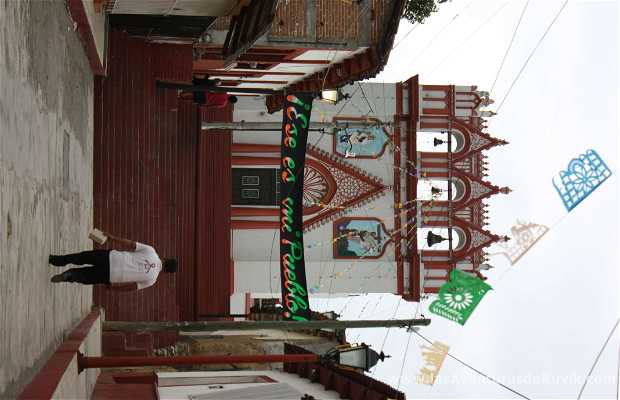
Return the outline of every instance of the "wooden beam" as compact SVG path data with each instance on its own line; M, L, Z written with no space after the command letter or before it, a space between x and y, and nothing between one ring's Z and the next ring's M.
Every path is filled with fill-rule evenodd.
M209 69L207 70L202 70L201 73L205 73L211 76L228 76L251 77L261 77L266 75L283 76L303 76L307 74L301 72L297 72L271 71L267 70L245 71L225 70Z
M222 82L228 86L227 82L235 82L238 86L238 84L247 83L251 83L272 84L287 84L290 82L289 81L267 80L259 80L239 79L228 79Z
M331 60L293 60L283 59L281 56L275 55L249 54L244 54L238 58L238 61L243 62L281 63L302 64L329 64Z

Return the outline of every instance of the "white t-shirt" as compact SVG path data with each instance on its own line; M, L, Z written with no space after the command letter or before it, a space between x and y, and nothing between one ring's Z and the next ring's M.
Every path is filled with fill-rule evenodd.
M158 255L153 247L137 242L135 251L118 251L114 250L110 251L110 283L128 283L133 282L137 283L137 289L143 289L149 287L155 283L159 274L162 269L162 263Z

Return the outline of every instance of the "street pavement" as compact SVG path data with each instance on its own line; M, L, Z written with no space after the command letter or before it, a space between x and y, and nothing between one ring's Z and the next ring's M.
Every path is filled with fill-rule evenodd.
M67 334L90 310L92 303L92 288L75 285L50 283L50 276L60 271L48 265L47 256L51 253L73 252L93 247L87 236L92 224L93 184L93 77L86 57L63 0L29 1L0 0L0 398L14 398L35 374Z

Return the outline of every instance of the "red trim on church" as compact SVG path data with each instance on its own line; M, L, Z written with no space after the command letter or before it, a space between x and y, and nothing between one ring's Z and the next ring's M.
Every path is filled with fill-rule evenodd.
M407 108L408 112L406 116L407 130L406 142L407 150L407 163L406 168L408 172L406 179L407 221L415 221L416 226L419 226L416 216L417 210L416 197L417 199L417 185L418 181L416 168L417 150L416 139L417 125L419 117L418 113L419 107L419 91L418 74L403 83L406 87L408 95L407 100ZM403 291L403 297L407 300L420 301L420 270L417 243L417 233L415 228L407 231L406 239L407 241L407 258L409 266L408 292Z
M403 294L404 288L404 264L402 254L402 225L401 220L402 208L398 206L404 203L401 194L401 138L400 115L402 111L402 83L398 82L396 85L396 108L394 118L394 126L393 143L395 144L393 160L394 165L393 178L394 214L394 222L395 232L394 236L395 258L396 264L397 294ZM405 229L409 229L408 224Z

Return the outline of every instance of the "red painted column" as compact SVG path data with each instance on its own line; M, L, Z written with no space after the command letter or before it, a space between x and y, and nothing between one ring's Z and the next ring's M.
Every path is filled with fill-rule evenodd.
M264 355L240 355L190 356L168 357L136 357L132 356L110 357L86 357L79 353L78 358L79 371L90 368L116 368L146 366L168 366L185 365L208 364L262 363L278 363L282 362L295 363L315 363L320 361L320 356L313 354L286 354Z
M430 227L438 227L447 228L447 221L436 221L430 220L432 221L425 222L425 226Z
M442 162L424 161L425 160L421 161L421 168L448 168L448 162Z
M447 129L448 125L447 118L443 117L439 118L434 118L437 120L432 122L431 121L433 117L425 116L423 121L420 122L420 126L421 130L432 129ZM442 134L440 132L436 132L436 135L440 138Z
M233 143L231 149L232 153L280 153L280 145L265 144L243 143Z
M247 156L249 157L241 156L235 156L231 157L232 166L245 165L264 165L276 167L280 165L280 159L273 157L261 157Z
M271 208L249 207L232 207L231 212L231 217L254 216L279 216L279 208Z
M449 257L449 252L446 250L421 250L421 256L424 257ZM425 265L427 261L422 260Z
M451 267L447 262L443 261L427 261L423 263L426 270L442 270L446 273L446 277L447 276ZM433 279L440 279L440 277L433 277Z
M423 209L423 215L426 216L436 216L448 218L448 212L446 211L424 211Z
M447 163L448 156L447 153L443 152L420 152L420 155L421 159L445 159Z
M448 178L448 173L447 171L443 172L429 172L423 171L423 177L430 178Z

